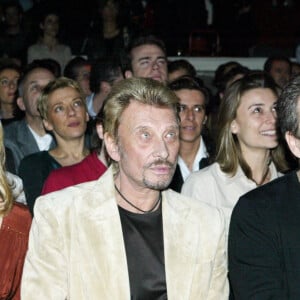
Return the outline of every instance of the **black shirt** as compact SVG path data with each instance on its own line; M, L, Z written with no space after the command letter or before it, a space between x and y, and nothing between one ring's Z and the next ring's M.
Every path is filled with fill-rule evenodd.
M163 236L162 213L161 204L159 209L153 212L145 214L138 214L127 211L120 207L119 210L121 221L125 245L130 283L131 299L139 300L167 299L167 291L165 275Z

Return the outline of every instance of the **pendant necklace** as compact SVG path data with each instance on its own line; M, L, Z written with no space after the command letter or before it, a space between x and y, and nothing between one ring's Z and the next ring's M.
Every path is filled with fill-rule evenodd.
M149 213L153 211L161 201L162 198L161 191L158 198L153 207L149 210L143 210L134 205L134 204L127 199L126 198L120 191L117 187L118 186L114 185L115 188L118 193L122 198L124 201L137 210L143 213Z

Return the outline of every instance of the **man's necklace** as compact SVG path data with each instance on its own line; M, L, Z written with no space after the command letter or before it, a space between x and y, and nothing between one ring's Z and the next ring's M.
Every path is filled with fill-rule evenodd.
M143 213L149 213L153 211L158 205L161 202L162 198L161 192L160 191L159 196L153 207L149 210L143 210L134 205L134 204L127 199L125 197L120 191L117 187L118 186L114 185L115 188L118 193L122 198L126 202L131 206L137 210Z

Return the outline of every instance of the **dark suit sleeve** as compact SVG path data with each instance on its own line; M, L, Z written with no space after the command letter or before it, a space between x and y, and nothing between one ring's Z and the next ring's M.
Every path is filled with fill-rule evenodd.
M256 192L247 194L240 199L233 212L230 225L228 246L229 264L229 276L234 295L236 300L251 299L255 300L276 299L287 299L284 293L285 280L282 265L281 240L278 226L276 220L276 213L274 209L270 208L268 200L274 200L263 192Z

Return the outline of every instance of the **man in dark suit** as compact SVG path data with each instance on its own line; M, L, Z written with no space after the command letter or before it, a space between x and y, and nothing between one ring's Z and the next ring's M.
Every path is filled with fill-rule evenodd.
M229 275L235 299L283 299L296 300L300 299L300 236L299 232L300 224L300 171L294 171L242 196L233 211L231 221L229 235ZM278 101L277 110L279 128L284 136L290 150L298 159L300 156L300 77L296 77L284 89Z
M209 94L207 89L199 84L193 77L182 77L169 84L169 87L175 92L178 97L180 102L178 108L181 121L180 126L180 143L178 163L171 183L169 187L179 193L184 182L191 172L196 171L207 166L209 162L208 158L211 151L211 144L203 136L203 126L206 122L207 118L207 108L209 101Z
M31 63L25 71L19 85L19 96L17 100L17 103L20 109L25 112L25 118L22 120L13 122L4 128L5 137L4 140L5 146L12 151L14 159L14 164L17 171L22 158L29 154L44 150L47 150L55 144L51 135L46 133L41 117L37 109L37 100L42 90L49 82L55 78L52 72L37 63Z

